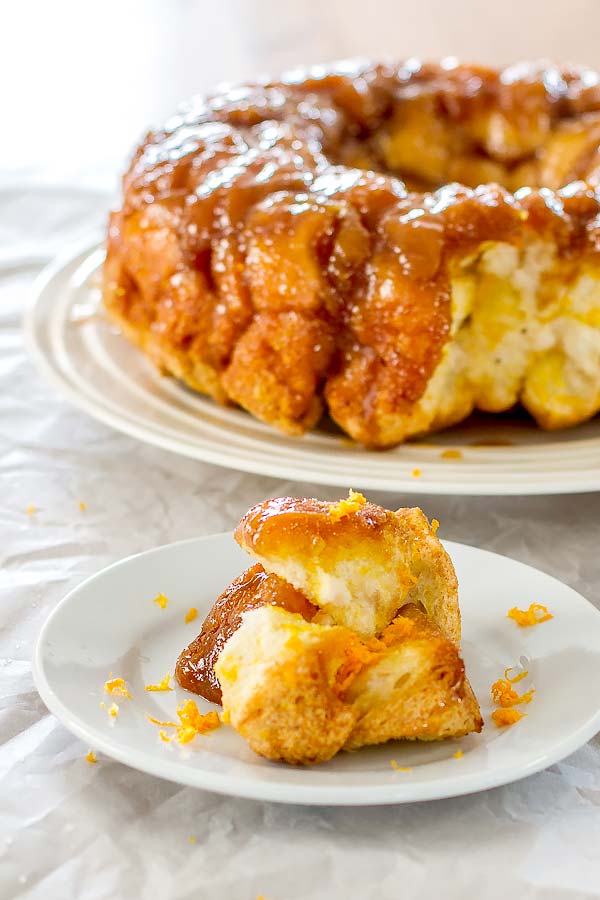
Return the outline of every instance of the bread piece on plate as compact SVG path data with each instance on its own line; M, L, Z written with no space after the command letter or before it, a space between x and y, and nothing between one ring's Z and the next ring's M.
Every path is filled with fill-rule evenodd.
M457 643L461 640L457 580L451 560L422 512L417 509L403 509L393 512L366 501L364 497L351 491L348 499L335 503L313 499L279 498L263 502L246 512L235 532L235 537L242 548L261 563L267 572L277 574L303 593L320 610L314 621L346 626L366 639L384 630L403 603L410 602L422 607L447 638Z
M214 665L224 645L241 624L243 612L265 605L277 606L301 615L309 621L318 610L303 595L288 583L274 574L268 575L260 564L255 564L244 572L229 585L217 599L204 621L201 632L179 656L175 670L175 677L181 687L199 694L211 702L221 703L221 689L214 671Z
M388 645L388 651L360 672L350 685L345 697L358 713L357 722L346 743L346 749L353 749L369 744L376 744L395 739L437 740L460 737L474 731L480 732L483 724L477 701L467 678L463 661L455 644L445 638L437 627L413 604L402 607L400 614L381 636L381 642Z
M269 605L245 612L241 625L226 643L214 667L222 689L224 710L232 725L258 754L290 763L315 763L330 759L344 746L357 720L357 711L340 697L338 677L347 657L347 649L353 637L346 628L308 623L299 615Z
M416 607L410 606L376 639L362 641L346 627L307 623L301 616L270 605L246 612L237 631L227 640L214 668L221 684L224 709L231 723L256 752L271 759L306 764L325 761L341 750L398 739L439 740L481 730L482 720L456 645L447 639Z

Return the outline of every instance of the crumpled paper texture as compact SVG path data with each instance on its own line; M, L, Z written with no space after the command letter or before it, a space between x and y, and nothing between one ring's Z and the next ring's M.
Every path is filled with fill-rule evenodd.
M130 440L73 408L44 381L24 351L20 320L32 279L43 260L105 217L109 198L97 193L32 187L1 192L0 201L0 555L0 897L153 900L157 898L226 898L230 900L325 900L413 898L582 898L600 897L600 738L549 770L512 785L464 798L385 808L307 808L229 798L160 781L100 756L98 766L86 763L86 748L46 711L33 686L30 663L38 631L49 612L76 583L119 558L159 544L232 527L248 506L268 496L290 492L335 499L337 490L232 472L178 457ZM508 554L554 574L600 605L600 495L518 498L477 498L374 494L372 499L387 505L418 504L441 521L443 536ZM38 511L27 516L29 503Z

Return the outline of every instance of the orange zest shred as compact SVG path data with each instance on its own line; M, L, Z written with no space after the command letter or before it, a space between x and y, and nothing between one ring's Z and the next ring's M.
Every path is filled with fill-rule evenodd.
M547 607L541 604L532 603L527 610L522 610L516 607L514 607L507 612L507 617L515 621L521 627L528 627L536 625L553 618Z
M160 692L173 691L173 689L170 685L171 676L168 672L164 677L159 683L155 684L146 685L145 690L149 692Z
M336 694L341 695L349 686L358 674L368 665L377 660L383 647L376 639L370 642L369 647L353 634L344 648L344 660L336 672L333 689Z
M92 749L90 749L85 758L87 762L91 764L95 764L97 763L97 759L95 753Z
M168 598L164 594L159 592L155 598L153 599L153 603L157 604L161 609L166 609L168 602Z
M190 743L198 734L205 734L220 727L222 721L226 721L224 712L220 720L217 711L211 711L205 714L201 714L195 701L189 700L177 707L177 715L180 722L162 721L152 716L146 715L149 721L161 727L159 734L161 740L166 743L170 743L175 737L180 744ZM169 735L162 729L167 727L177 729L175 735Z
M534 688L520 695L518 694L513 685L521 680L528 675L528 671L524 670L511 678L510 673L513 667L507 667L504 672L504 677L493 683L491 687L491 695L495 704L503 708L508 708L517 705L530 702L535 692Z
M81 512L85 512L87 508L85 501L81 500L80 500L78 505Z
M222 724L216 711L211 711L205 714L201 714L195 701L188 700L177 708L177 714L180 720L181 724L178 728L176 737L179 743L184 744L190 742L198 734L205 734L218 728Z
M420 468L414 468L411 473L412 477L417 478L421 477L422 471Z
M111 695L123 698L131 699L132 696L127 687L126 681L122 678L119 677L115 678L111 678L105 682L104 689L105 692Z
M507 667L504 671L504 678L512 684L516 684L523 679L529 674L528 670L524 670L518 674L512 677L509 674L514 667Z
M500 708L493 711L492 715L492 719L496 727L506 727L514 724L526 715L513 708Z
M108 714L115 719L118 715L119 711L119 706L115 703L114 702L108 710Z
M152 723L159 726L164 727L177 727L177 722L163 721L159 720L154 717L147 715L148 720Z
M406 617L399 615L385 628L378 640L387 647L404 640L411 635L414 631L415 626L413 621Z
M458 749L457 749L453 755L454 758L457 759L461 759L463 756L464 755L462 750Z
M455 460L462 459L463 455L461 451L457 449L448 449L443 451L440 455L442 459L449 460Z
M500 679L492 685L491 694L494 701L497 705L506 708L521 704L530 702L535 692L533 688L521 695L518 694L512 687L510 682L504 679Z
M27 515L30 516L34 515L37 511L37 507L34 503L30 503L25 510Z
M196 736L198 732L194 728L190 726L186 726L184 727L180 727L177 732L177 739L180 744L185 744L191 742Z
M362 494L350 489L347 498L340 501L332 506L329 511L329 517L334 523L337 522L346 516L357 511L368 502Z
M186 614L184 620L186 624L190 623L196 619L198 615L198 611L196 607L191 607Z
M390 762L391 767L394 771L405 772L411 772L413 767L408 767L400 766L394 758Z

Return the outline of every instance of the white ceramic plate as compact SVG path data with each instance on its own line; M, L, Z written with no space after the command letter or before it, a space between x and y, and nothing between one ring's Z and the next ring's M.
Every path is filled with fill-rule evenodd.
M177 655L199 631L202 618L226 584L249 564L229 533L169 545L123 560L84 582L60 602L41 631L34 662L35 682L46 705L86 744L128 765L172 781L239 796L292 803L349 805L386 804L455 796L507 783L538 771L571 753L600 730L600 613L580 595L548 575L505 557L459 544L447 543L460 580L463 623L463 652L469 676L479 699L486 724L481 734L457 741L431 744L394 743L345 754L317 767L299 768L273 763L256 756L228 725L183 747L163 743L147 714L170 722L181 699L191 696L179 688L170 693L148 693L143 688L173 671ZM534 700L526 707L527 717L508 729L498 730L491 721L490 687L508 665L517 665L523 660L530 674L518 687L535 687ZM526 607L533 601L546 603L555 618L536 627L521 629L505 615L514 604ZM100 706L104 683L111 673L127 680L133 699L118 701L121 710L115 721ZM159 590L170 599L164 611L152 602ZM191 624L183 623L190 606L198 607L200 617ZM393 770L391 759L411 772ZM203 712L212 705L197 697ZM458 746L464 757L453 757Z
M143 354L127 342L104 317L100 301L99 272L105 254L100 243L90 238L50 265L38 279L25 324L29 343L47 375L74 403L102 421L130 435L169 450L226 467L275 477L348 487L425 493L520 494L578 492L600 489L600 418L577 428L552 435L538 430L528 418L481 417L418 443L410 443L386 452L366 451L326 426L301 438L287 438L239 409L223 408L172 379L161 376ZM446 450L460 450L461 459L443 458Z

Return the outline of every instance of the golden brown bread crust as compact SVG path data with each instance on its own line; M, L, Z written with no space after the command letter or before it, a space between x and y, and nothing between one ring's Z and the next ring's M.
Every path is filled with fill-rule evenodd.
M424 398L453 338L452 268L488 243L505 242L522 252L533 241L549 241L558 254L551 275L567 283L586 260L598 261L600 89L597 77L587 70L513 67L500 71L471 66L427 65L412 61L398 65L352 65L293 74L279 82L249 85L196 101L142 143L124 180L123 207L111 216L104 279L104 303L126 334L162 368L221 402L233 401L288 434L300 434L315 425L325 407L342 428L365 445L384 447L461 418L473 408L504 408L469 388L464 401L447 409ZM507 404L521 398L542 426L555 427L580 421L596 412L600 399L593 393L584 403L567 400L557 414L541 396L538 381L527 387L524 374ZM576 377L571 374L563 394L573 394ZM459 392L459 380L450 378L448 390Z
M201 632L179 656L175 669L175 677L180 686L202 696L211 702L221 703L221 689L214 671L215 662L228 639L238 629L245 611L265 605L273 605L301 615L309 622L317 610L300 592L274 574L267 574L260 564L255 564L231 582L217 599L204 621Z

